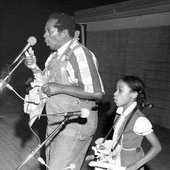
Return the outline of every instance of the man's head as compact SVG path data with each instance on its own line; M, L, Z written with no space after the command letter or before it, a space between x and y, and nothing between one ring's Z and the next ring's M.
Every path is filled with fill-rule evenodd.
M51 14L49 17L45 27L45 32L44 36L46 44L53 50L57 50L59 48L74 37L75 33L75 23L73 17L70 16L66 14L62 13L53 13L55 14Z

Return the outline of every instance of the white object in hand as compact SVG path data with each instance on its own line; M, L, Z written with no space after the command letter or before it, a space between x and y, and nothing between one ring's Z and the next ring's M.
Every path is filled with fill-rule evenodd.
M98 161L91 161L89 164L89 166L94 167L104 168L114 170L124 170L127 168L125 167L124 167L116 165L111 164Z

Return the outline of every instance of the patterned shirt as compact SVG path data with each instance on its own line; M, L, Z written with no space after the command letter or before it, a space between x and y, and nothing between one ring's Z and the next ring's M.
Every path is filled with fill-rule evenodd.
M97 92L104 92L103 83L102 85L101 77L100 77L97 65L97 60L93 53L90 51L85 47L79 44L78 41L75 40L71 46L70 47L71 50L73 50L73 52L70 57L69 56L67 67L66 65L66 70L68 73L68 77L70 84L76 85L80 86L84 88L84 91L92 93ZM67 58L67 56L63 55L63 54L69 45L70 43L70 41L68 42L60 48L58 50L58 57L61 57L62 55L62 59L60 60L66 60ZM52 57L50 56L47 60L46 65L45 63L46 67L50 61Z

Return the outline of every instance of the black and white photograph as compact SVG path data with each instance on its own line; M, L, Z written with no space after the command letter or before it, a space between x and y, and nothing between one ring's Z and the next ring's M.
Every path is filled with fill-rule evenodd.
M0 170L170 170L170 165L170 58L170 0L0 0L0 132Z

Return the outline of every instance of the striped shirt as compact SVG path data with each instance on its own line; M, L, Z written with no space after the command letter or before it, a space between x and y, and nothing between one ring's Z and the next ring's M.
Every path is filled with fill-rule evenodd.
M75 40L71 46L70 45L70 50L74 50L73 51L69 57L67 67L66 65L66 69L68 73L68 78L70 83L76 85L80 86L84 88L84 91L92 93L95 92L104 92L103 84L100 77L97 65L97 60L93 53L90 51L85 47L81 45L76 41ZM68 42L58 50L58 55L61 56L68 46L70 42ZM66 55L63 59L65 59Z

